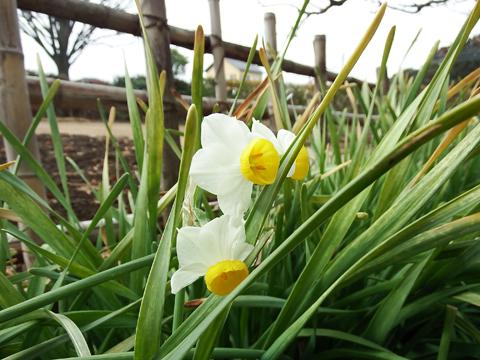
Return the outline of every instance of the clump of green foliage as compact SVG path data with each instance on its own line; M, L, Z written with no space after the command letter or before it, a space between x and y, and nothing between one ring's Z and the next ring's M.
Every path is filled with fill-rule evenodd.
M352 87L343 83L380 25L386 6L382 6L336 80L315 97L304 113L291 112L280 70L288 45L270 65L264 50L259 49L269 80L257 93L231 108L231 113L249 124L253 117L260 119L268 104L272 103L275 126L296 132L296 139L282 158L276 178L272 185L255 187L252 205L245 216L246 239L254 248L246 260L251 272L228 296L210 295L201 279L172 296L169 278L179 266L176 254L176 230L187 225L201 226L220 214L211 196L189 182L190 163L200 144L204 37L201 27L196 32L192 81L192 104L186 116L178 183L160 196L163 143L176 133L164 128L162 99L166 77L157 71L147 42L149 104L138 105L127 73L125 83L139 173L130 170L110 129L115 113L104 114L108 143L115 148L118 164L118 180L112 184L106 155L101 189L94 189L101 205L90 223L80 224L70 204L65 165L52 102L60 82L48 86L40 68L45 99L25 139L17 139L0 121L0 132L19 154L16 164L0 172L0 356L7 359L59 358L110 359L228 359L324 358L353 359L455 359L478 358L480 353L480 177L479 70L456 83L450 83L450 69L480 16L480 5L478 1L427 87L421 87L433 56L429 57L414 79L395 74L388 90L381 85L395 33L394 27L387 36L377 84ZM63 186L59 187L25 147L44 113L49 119ZM20 162L26 162L69 215L62 217L15 175ZM10 238L20 241L36 257L33 266L23 271L10 266ZM305 182L294 182L286 175L304 144L310 149L311 171ZM352 91L347 95L365 115L348 117L332 104L337 92ZM306 0L288 40L294 36L308 2ZM254 57L255 41L248 62ZM44 242L40 246L31 235ZM15 222L24 224L21 232ZM127 214L127 203L134 215ZM140 123L146 122L145 134Z

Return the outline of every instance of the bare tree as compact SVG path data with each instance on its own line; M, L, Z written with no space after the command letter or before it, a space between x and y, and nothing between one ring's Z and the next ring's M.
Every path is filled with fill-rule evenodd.
M474 2L474 0L422 0L400 1L393 1L388 2L388 6L393 9L410 13L417 13L426 8L431 7L464 2ZM305 13L307 16L323 14L335 7L340 7L350 0L324 0L316 1L312 0L309 4ZM290 0L286 2L282 2L281 5L286 5L296 7ZM268 2L268 3L262 0L258 0L260 4L265 6L274 4ZM380 4L384 1L376 0L370 0L368 1Z
M58 76L63 79L69 79L69 73L70 67L77 59L86 46L98 40L100 38L94 34L96 28L87 24L82 24L69 20L29 11L21 11L21 27L24 32L35 40L55 63L58 70ZM116 8L121 8L123 0L100 0L96 2Z

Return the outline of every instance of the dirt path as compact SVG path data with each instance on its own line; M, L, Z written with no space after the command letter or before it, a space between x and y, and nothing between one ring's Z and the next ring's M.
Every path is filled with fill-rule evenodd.
M100 121L86 121L82 119L77 120L68 118L64 119L59 119L58 125L61 134L74 135L83 135L97 137L105 136L106 130L104 124ZM126 122L115 122L112 131L117 138L123 137L132 138L130 123ZM50 129L47 121L42 121L37 128L37 134L50 134Z
M75 161L93 187L97 189L102 180L103 159L105 151L105 140L101 127L94 123L85 123L80 126L76 123L67 125L60 123L61 138L65 156ZM87 220L92 218L96 211L99 204L91 190L71 165L67 162L66 167L68 184L72 205L75 212L80 220ZM45 133L39 133L37 137L42 164L45 169L52 177L61 190L61 185L52 142L48 132L48 124L42 124L42 128ZM136 164L132 140L125 136L119 136L118 140L121 151L132 171L136 171ZM116 182L116 165L115 154L111 146L109 153L109 163L110 185ZM65 216L65 211L51 193L47 192L49 203L58 212ZM3 142L0 138L0 163L6 161L3 146ZM126 133L125 126L118 127Z

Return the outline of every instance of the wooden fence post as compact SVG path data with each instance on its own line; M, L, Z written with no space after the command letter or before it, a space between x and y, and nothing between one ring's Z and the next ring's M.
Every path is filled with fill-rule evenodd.
M327 79L326 60L326 35L315 35L313 43L315 59L314 68L317 75L318 79L316 77L316 84L318 89L321 89L320 84L317 82L320 81L324 88Z
M0 3L0 118L18 139L22 141L31 123L31 110L27 86L20 36L17 13L17 7L16 0L2 0ZM18 176L24 180L33 190L43 198L46 198L44 186L24 160L18 171ZM40 162L38 146L34 135L28 144L28 148L35 158ZM17 154L13 148L5 140L4 144L7 160L16 160ZM27 251L23 251L24 262L27 268L31 265L31 259ZM25 246L21 247L25 250Z
M14 134L18 139L22 141L31 123L30 103L28 93L18 22L16 0L2 0L0 3L0 118ZM45 194L43 185L35 176L32 170L23 162L18 171L18 175L32 187L35 191L41 195ZM28 148L38 161L40 158L36 138L32 137ZM5 148L7 160L16 160L17 154L9 144L5 142Z
M264 13L264 44L267 55L270 62L275 58L277 53L276 30L276 21L275 14L271 12ZM269 127L273 129L279 130L278 125L280 124L276 124L275 117L273 113L273 107L272 98L268 102L267 113L269 121ZM275 83L274 87L278 90L278 83Z
M166 88L164 95L164 104L165 128L178 129L178 120L182 115L171 91L174 87L174 80L172 70L172 65L170 47L170 40L168 24L166 14L165 0L142 0L142 11L144 18L147 33L158 70L160 71L165 70L167 75ZM179 160L171 148L165 143L163 154L163 175L162 188L169 189L177 182L179 166ZM178 137L174 136L175 141L179 147L180 145Z
M211 28L211 46L214 59L215 81L215 91L217 100L222 101L226 101L227 97L227 89L225 77L224 60L225 53L222 44L221 26L220 15L219 0L209 0Z
M264 24L266 48L269 58L274 58L277 52L277 46L276 25L276 21L275 14L271 12L264 13ZM273 54L272 55L271 50L273 50Z

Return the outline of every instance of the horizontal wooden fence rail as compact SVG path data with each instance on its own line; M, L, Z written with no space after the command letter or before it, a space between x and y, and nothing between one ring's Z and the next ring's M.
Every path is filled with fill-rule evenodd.
M66 110L70 109L77 110L91 110L96 108L97 99L100 99L105 106L113 106L123 110L127 109L125 88L108 85L93 84L61 80L61 85L56 95L54 100L56 107ZM27 82L30 99L33 109L38 108L43 99L41 95L39 78L34 76L27 76ZM203 100L203 108L207 113L211 111L216 103L227 110L234 102L230 99L220 103L217 99L205 97ZM365 118L365 114L356 114L337 111L332 111L335 116L345 116L348 118L357 118L361 120ZM294 111L300 115L305 111L306 107L302 105L288 105L290 112ZM135 96L147 102L147 92L143 90L135 90ZM181 95L182 99L189 104L191 104L191 96L185 95ZM54 80L49 78L48 81L50 83ZM373 118L379 117L374 114ZM243 101L240 99L238 105Z
M80 22L92 25L96 27L108 29L137 36L141 35L138 18L137 15L131 14L121 10L111 8L103 5L77 0L17 0L17 5L19 9L37 12L57 17ZM190 49L193 49L194 43L194 31L185 30L174 26L168 25L171 43L174 45ZM246 61L250 48L230 42L222 41L222 46L224 49L225 57L239 60ZM284 60L282 64L282 69L287 72L308 76L315 77L315 70L313 67L288 60ZM205 41L205 51L211 53L212 49L210 36L206 36ZM338 74L327 71L326 74L327 81L333 81ZM262 65L257 51L257 53L252 62L258 65ZM361 83L362 81L352 77L348 77L349 82Z
M126 88L109 85L93 84L61 80L61 85L54 99L55 106L60 109L67 110L95 110L97 105L97 99L101 100L102 104L108 107L113 106L122 110L127 110L126 95ZM33 109L37 109L43 100L41 92L39 78L35 76L27 76L27 82L30 99ZM217 103L222 107L229 107L233 101L229 99L224 102L220 102L213 98L204 98L203 103L204 109L208 112L212 110L213 106ZM147 101L147 92L144 90L135 90L135 96L143 101ZM191 96L182 95L182 99L190 104L191 100ZM54 79L49 78L47 82L51 83Z
M126 93L124 88L108 85L81 83L71 81L61 80L61 85L54 99L55 106L60 109L65 110L71 109L74 110L95 110L97 107L97 99L100 99L105 106L114 106L120 108L126 108ZM40 87L39 77L34 76L27 76L28 89L31 103L33 108L36 109L42 103L43 99ZM135 96L145 101L147 100L147 96L146 91L135 90ZM50 83L54 80L49 78L48 81Z

